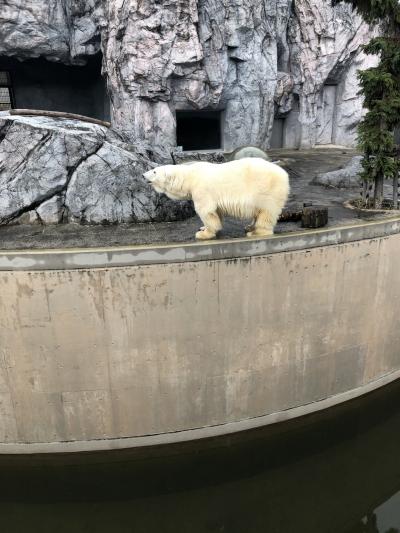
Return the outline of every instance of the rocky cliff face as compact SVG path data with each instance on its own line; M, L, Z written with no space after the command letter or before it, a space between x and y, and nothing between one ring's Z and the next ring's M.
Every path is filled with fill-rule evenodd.
M301 137L300 144L305 147L332 142L336 144L351 145L355 138L355 127L361 118L362 110L362 99L358 95L357 69L366 68L374 63L375 59L367 58L361 50L361 46L371 38L371 30L352 9L348 4L341 3L333 7L327 2L316 0L303 0L293 2L294 11L288 26L288 41L290 45L290 55L289 68L294 84L294 93L300 94L299 121L301 125Z
M0 55L9 56L14 56L22 60L37 57L43 57L49 60L75 64L84 63L86 56L96 54L100 49L100 36L96 18L97 9L100 2L96 0L1 0L0 9Z
M106 69L113 100L113 122L126 131L157 144L175 145L175 111L191 109L220 109L224 111L223 124L224 148L228 150L250 143L266 148L273 133L274 117L289 118L286 131L282 131L282 145L294 147L334 143L351 144L354 139L354 126L360 119L361 103L357 95L356 68L367 62L360 50L360 45L368 40L368 29L348 5L342 4L335 7L320 0L246 0L238 1L193 0L166 2L162 9L152 1L142 2L139 9L135 2L108 3L107 24L102 24L102 38ZM328 81L334 89L324 91L324 84ZM353 131L349 133L348 126L353 126Z
M113 127L123 132L131 139L144 139L155 145L176 146L176 110L218 109L222 111L223 147L228 151L245 144L255 144L266 149L271 141L290 147L335 143L348 145L354 142L354 127L361 117L361 101L357 94L356 69L366 67L367 61L360 50L360 45L369 39L369 29L346 3L333 6L321 0L165 0L161 3L151 0L3 0L0 15L0 55L25 58L41 56L53 61L78 64L101 49L103 54L103 71L110 95Z
M143 144L127 145L114 133L104 127L76 120L38 117L11 116L6 113L0 113L0 224L17 222L51 224L64 222L101 223L168 221L178 220L193 215L193 207L187 202L175 202L162 195L157 195L142 174L154 165L149 156L161 163L163 156L147 149Z

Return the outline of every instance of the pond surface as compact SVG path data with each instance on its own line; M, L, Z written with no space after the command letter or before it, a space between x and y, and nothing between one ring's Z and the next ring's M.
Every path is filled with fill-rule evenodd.
M379 391L347 405L299 420L227 438L203 442L200 447L186 444L167 449L154 449L139 456L131 451L96 455L30 458L0 458L0 509L1 531L5 533L65 533L181 533L219 532L250 533L393 533L400 531L400 382Z

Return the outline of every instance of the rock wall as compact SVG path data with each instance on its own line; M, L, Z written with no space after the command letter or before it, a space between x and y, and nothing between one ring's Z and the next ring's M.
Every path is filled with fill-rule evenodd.
M64 222L99 223L170 221L186 218L194 213L192 205L187 202L175 202L162 195L157 194L142 175L154 165L150 159L163 163L163 155L148 149L143 144L127 145L114 133L104 127L76 120L55 118L11 116L6 113L0 113L0 224L13 223L32 223L51 224Z
M100 0L2 0L0 7L0 55L17 57L22 60L29 58L44 57L52 61L76 64L84 64L86 56L96 54L100 49L100 36L96 16L100 4Z
M361 100L357 95L356 70L367 66L368 62L359 47L370 38L370 30L347 4L342 3L332 7L328 1L312 0L165 0L161 3L150 0L3 0L0 12L0 56L15 56L21 59L41 56L53 61L80 64L101 49L103 54L103 73L106 79L111 102L112 125L131 140L143 139L154 145L169 147L176 146L176 110L221 109L223 148L229 151L247 143L268 148L276 119L278 143L288 147L306 147L330 143L350 145L354 143L355 127L361 116Z
M299 94L300 105L298 118L301 131L300 146L305 147L328 143L351 145L355 139L355 127L362 116L362 100L358 95L357 69L367 68L375 63L375 59L365 56L360 47L371 39L371 30L353 10L348 4L341 3L333 7L327 2L316 0L302 0L293 2L294 12L288 24L288 39L291 51L289 68L294 84L293 92Z

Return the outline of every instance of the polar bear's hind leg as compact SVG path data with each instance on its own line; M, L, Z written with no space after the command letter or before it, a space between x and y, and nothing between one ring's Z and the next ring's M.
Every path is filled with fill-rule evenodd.
M247 232L247 236L251 237L252 236L267 236L273 234L273 226L274 226L272 218L269 212L265 210L261 210L257 216L253 228L250 228L250 231Z
M270 205L266 208L260 209L256 216L255 223L252 229L247 232L247 236L265 236L272 235L275 226L282 209L275 205Z

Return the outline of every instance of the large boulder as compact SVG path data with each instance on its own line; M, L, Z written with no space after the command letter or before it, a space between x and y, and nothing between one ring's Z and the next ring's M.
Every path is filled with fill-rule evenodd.
M188 202L175 202L157 194L143 177L143 173L154 166L154 154L142 144L130 145L123 142L120 137L105 127L77 120L57 118L18 116L0 113L0 224L20 221L50 223L65 222L100 223L170 221L182 219L192 215L194 210ZM159 153L157 162L163 162Z
M360 186L360 174L362 170L361 162L362 158L361 156L355 156L342 168L337 170L324 173L315 177L312 183L320 185L341 188L351 188Z
M229 156L229 160L232 161L239 160L245 158L260 158L270 162L269 156L261 149L257 147L253 146L245 146L235 149Z

